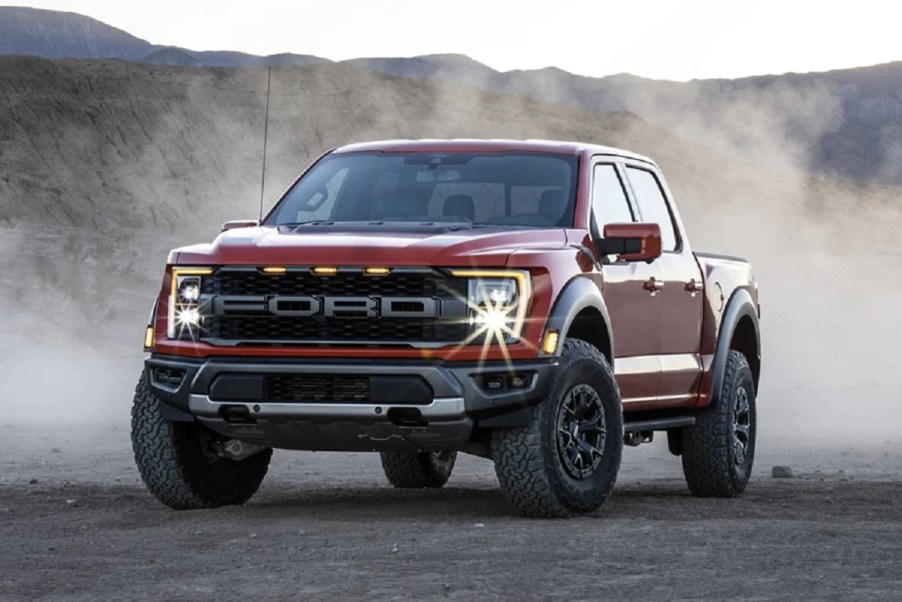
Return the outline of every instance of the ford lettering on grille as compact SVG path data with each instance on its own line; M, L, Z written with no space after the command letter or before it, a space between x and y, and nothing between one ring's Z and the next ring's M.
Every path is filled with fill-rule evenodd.
M335 318L383 317L388 318L438 318L440 307L435 298L427 297L349 296L265 295L215 295L202 297L201 302L203 308L209 308L209 314L215 316L244 315L271 315L285 317L304 317L321 316Z

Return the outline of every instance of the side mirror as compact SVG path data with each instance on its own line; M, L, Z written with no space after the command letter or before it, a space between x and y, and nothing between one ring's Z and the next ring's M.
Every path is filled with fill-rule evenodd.
M250 227L254 227L259 225L259 220L230 220L232 221L227 221L222 224L221 231L224 232L228 230L242 228Z
M660 228L659 224L645 223L615 223L604 226L603 239L596 242L596 248L600 255L618 255L619 260L631 262L636 261L645 261L649 263L660 256L662 252L662 244Z

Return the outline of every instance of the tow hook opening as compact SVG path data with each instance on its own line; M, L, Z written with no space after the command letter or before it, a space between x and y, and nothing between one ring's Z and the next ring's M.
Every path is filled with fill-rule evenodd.
M424 419L420 410L415 408L390 408L387 413L388 419L395 425L403 427L425 427L429 423Z
M242 461L268 448L263 446L234 439L219 442L219 448L217 451L220 457L229 459L235 461Z
M225 405L220 410L220 414L225 421L231 424L256 424L256 419L252 417L248 408L242 405Z

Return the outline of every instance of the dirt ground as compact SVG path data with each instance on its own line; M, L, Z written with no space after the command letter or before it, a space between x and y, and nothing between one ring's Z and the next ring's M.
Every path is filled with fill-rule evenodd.
M523 519L513 514L498 487L490 461L462 456L447 487L437 491L395 491L385 483L377 455L276 452L270 473L257 496L244 506L202 511L174 512L163 507L144 490L132 461L127 428L78 426L60 431L0 424L5 453L0 458L0 599L290 599L307 600L506 599L629 600L739 599L898 600L902 586L902 458L894 441L877 439L868 445L833 449L794 449L778 441L761 440L755 477L743 499L707 500L689 497L678 463L660 442L627 451L615 495L596 518L548 521ZM776 480L769 475L772 465L791 464L797 478Z

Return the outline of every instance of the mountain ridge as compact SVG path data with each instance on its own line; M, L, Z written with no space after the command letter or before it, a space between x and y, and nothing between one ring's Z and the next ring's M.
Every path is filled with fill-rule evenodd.
M686 140L721 147L722 152L743 154L748 160L768 166L787 161L808 172L879 183L902 184L902 86L902 62L822 72L751 76L737 79L699 79L683 82L650 79L630 74L616 74L598 78L573 74L557 67L500 72L465 55L452 53L434 54L406 58L366 57L336 62L316 56L290 53L260 56L234 51L198 51L154 44L96 20L79 14L17 7L0 7L0 54L29 54L46 58L118 59L178 67L260 67L321 64L351 64L391 76L444 82L450 94L457 85L526 96L540 102L570 106L597 113L627 111Z

